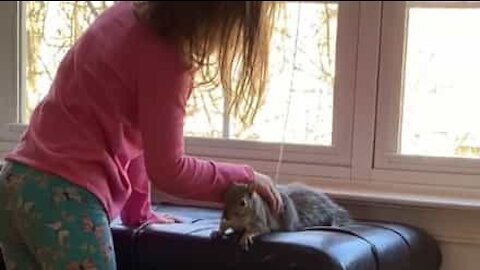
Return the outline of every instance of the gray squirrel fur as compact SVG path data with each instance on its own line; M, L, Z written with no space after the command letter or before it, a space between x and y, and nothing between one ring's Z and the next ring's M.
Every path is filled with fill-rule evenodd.
M267 204L249 185L243 184L235 184L227 190L224 200L224 206L219 231L213 234L217 237L224 235L227 230L231 229L235 232L242 232L240 240L240 245L246 249L253 243L253 238L259 235L271 232L282 231L286 232L291 231L298 231L317 226L330 226L339 227L349 225L352 221L348 211L336 203L327 195L319 190L301 184L295 183L296 184L280 185L276 187L281 196L284 204L284 208L281 215L275 216L270 210Z

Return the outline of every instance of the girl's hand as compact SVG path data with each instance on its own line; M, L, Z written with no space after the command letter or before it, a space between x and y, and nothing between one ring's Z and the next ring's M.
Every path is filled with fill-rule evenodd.
M283 202L281 197L272 180L269 176L256 172L255 173L255 178L253 182L253 188L262 198L266 200L270 207L273 213L277 214L277 215L281 213L283 208Z
M163 214L153 213L151 218L149 221L152 223L167 224L178 223L182 223L182 221L178 218L167 214Z

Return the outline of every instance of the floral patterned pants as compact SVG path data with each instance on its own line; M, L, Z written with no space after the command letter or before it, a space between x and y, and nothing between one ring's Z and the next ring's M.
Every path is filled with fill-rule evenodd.
M54 269L71 270L116 269L115 256L108 218L103 208L95 196L83 189L73 185L60 177L44 173L18 163L8 163L0 175L0 243L6 264L7 270L20 269L40 269L47 270Z

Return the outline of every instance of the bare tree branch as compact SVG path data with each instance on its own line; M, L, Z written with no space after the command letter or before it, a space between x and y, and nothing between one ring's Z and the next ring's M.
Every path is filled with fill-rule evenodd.
M86 1L87 6L88 6L91 13L92 13L96 18L99 14L91 1Z

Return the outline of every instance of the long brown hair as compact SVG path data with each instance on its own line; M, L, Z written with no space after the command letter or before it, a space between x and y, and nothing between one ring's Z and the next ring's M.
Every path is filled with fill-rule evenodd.
M173 39L180 47L186 62L195 74L198 87L216 87L221 86L227 99L229 112L236 116L244 123L251 123L263 101L267 79L270 40L279 4L273 1L146 1L137 3L137 12L159 35Z

